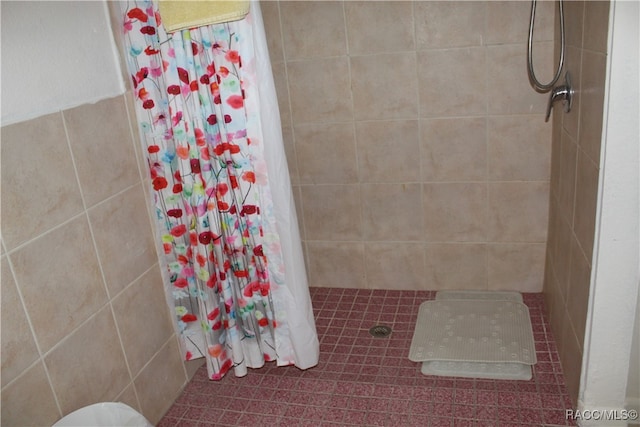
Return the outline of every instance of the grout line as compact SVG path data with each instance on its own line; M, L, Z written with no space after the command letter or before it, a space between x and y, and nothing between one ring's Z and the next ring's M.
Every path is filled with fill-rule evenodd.
M19 285L14 266L10 256L7 256L6 258L14 283L15 288L31 334L38 356L32 364L26 368L12 380L3 386L2 389L5 389L17 381L36 365L40 363L44 369L48 384L52 393L57 410L60 417L64 416L61 405L54 387L52 379L44 359L46 355L42 350L36 334L35 329L25 303L23 295Z
M344 0L341 3L342 21L345 37L345 54L338 57L345 58L347 63L347 70L349 78L349 89L351 113L351 119L345 122L350 124L353 140L355 157L356 175L356 182L347 185L356 186L358 193L358 212L360 228L360 238L356 243L362 244L362 249L361 264L363 268L364 276L362 280L365 287L368 282L368 274L366 266L367 256L367 251L365 247L366 241L365 237L366 231L364 227L363 205L364 201L363 194L363 183L362 176L359 164L358 147L356 122L355 105L353 86L354 78L351 64L352 58L356 55L352 55L349 47L349 43L347 19L347 13Z
M19 244L3 254L3 256L11 254L25 247L39 239L65 226L83 216L88 215L88 212L116 198L139 185L141 184L138 182L127 187L90 207L70 217L63 222L52 227L28 240Z
M81 198L83 208L83 212L87 212L87 204L79 174L75 157L71 144L67 122L65 117L64 110L60 112L65 135L66 138L67 148L69 152L72 163L74 174L78 188Z
M14 379L5 386L8 386L24 375L27 371L37 364L42 363L59 415L64 416L61 405L48 368L45 362L46 357L61 346L68 338L96 316L106 305L110 306L111 312L120 342L130 378L131 374L114 313L103 267L88 212L87 202L80 179L75 156L71 146L69 132L65 117L64 111L59 111L60 116L65 134L66 142L73 168L82 203L82 211L59 224L20 244L9 251L5 251L10 269L14 279L16 288L38 355L37 360L23 371ZM23 249L37 240L54 232L80 218L85 216L91 237L94 250L107 300L106 304L97 308L95 312L77 326L45 352L41 348L21 291L10 255ZM140 184L137 183L127 187L93 206L92 208L112 199Z
M133 97L134 96L132 92L127 91L122 95L128 122L129 132L131 140L131 144L134 150L134 154L136 161L136 165L140 181L143 182L148 178L148 174L146 170L143 170L143 161L147 161L143 151L143 139L137 125L137 115L135 105L133 105L133 112L130 108L131 106L127 99L127 94ZM135 103L135 99L131 102ZM134 128L134 120L136 120L135 124Z
M111 305L111 299L104 269L91 221L88 211L86 200L82 187L78 171L77 164L71 145L67 124L63 111L62 116L64 129L67 139L67 143L71 158L77 183L81 196L83 207L83 214L85 216L92 242L92 246L97 260L103 287L107 297L108 304ZM94 315L101 310L99 308L94 314L80 324L82 325L95 316ZM118 338L122 346L122 341L118 330ZM59 341L62 342L66 337ZM113 318L115 324L115 316ZM73 333L72 331L67 337ZM112 311L112 317L113 315L113 309ZM128 369L128 362L127 365L127 370Z
M127 90L122 96L128 123L130 139L134 152L139 182L141 184L145 201L145 207L149 221L149 229L152 236L156 236L157 230L152 221L153 215L153 204L147 194L150 190L148 183L148 172L144 166L146 162L144 137L141 133L137 120L137 114L135 106L135 99L132 99L131 105L128 101L127 94L135 98L134 92ZM126 365L130 378L130 382L138 408L142 408L139 394L133 380L134 379L125 350L124 345L113 306L110 299L111 308L117 333L119 338ZM143 276L156 267L162 270L158 256L158 261L114 296L116 298ZM158 239L154 238L154 246L156 253L156 257L160 253L158 247ZM187 377L186 368L183 363L183 369L186 379ZM93 230L91 227L92 233L93 238Z
M398 356L388 351L394 349L391 339L386 343L370 338L358 342L350 326L356 324L356 328L362 324L348 318L355 304L366 304L365 314L392 311L398 313L406 300L411 300L411 310L415 309L426 291L433 298L433 291L373 290L311 287L315 320L324 319L325 325L317 328L321 339L328 339L331 344L320 345L332 349L330 354L324 351L319 376L302 374L289 377L286 371L275 371L284 368L270 367L265 371L254 375L265 375L248 386L257 392L263 391L271 396L268 400L275 405L283 405L271 420L304 420L321 422L314 417L319 411L337 409L343 425L354 420L348 416L360 416L359 422L364 422L371 412L357 405L383 402L388 405L401 401L407 402L398 413L408 420L418 422L428 417L448 419L451 423L463 420L481 422L486 419L495 423L507 422L502 417L525 415L525 409L521 408L520 396L524 393L532 398L538 396L538 403L527 409L547 425L552 426L553 419L544 420L547 412L554 411L559 418L568 399L567 390L562 373L555 370L559 367L552 350L553 336L544 335L545 349L535 351L545 357L539 362L545 364L546 370L534 370L536 381L525 384L479 379L410 377L416 368L403 363L405 356ZM541 294L535 293L525 299L531 314L544 331L548 322L542 317L544 300ZM349 359L359 359L384 366L386 362L393 361L394 375L373 374L362 365L355 366ZM278 402L274 393L277 388L289 396L308 394L325 396L323 402ZM455 411L487 407L480 396L496 399L489 407L494 411L488 418L471 417ZM416 392L426 387L432 390L427 400L416 399ZM451 411L440 418L436 410L444 404L450 404ZM229 389L228 383L211 383L211 391ZM456 397L466 397L468 389L473 390L473 402L457 401ZM292 417L287 410L294 408L310 416ZM407 341L411 327L405 323L406 331L397 328ZM226 412L238 417L242 414L238 408L228 408ZM194 378L199 387L210 387L199 378ZM245 400L248 405L261 398L254 396ZM193 406L181 401L185 413ZM332 387L326 393L318 391L320 387ZM184 420L204 415L180 416ZM251 416L259 415L255 410L249 409ZM410 380L406 383L395 378L404 378ZM543 401L543 395L551 399ZM337 325L331 326L335 319Z
M361 183L318 183L300 184L299 187L326 187L330 186L335 187L351 187L362 184L368 184L380 186L396 186L422 184L485 184L489 185L504 184L549 184L549 180L537 180L459 180L427 181L415 181L389 182L366 181Z
M419 183L420 188L419 201L419 209L423 214L421 220L420 228L424 234L426 217L424 214L425 206L425 173L424 156L423 125L423 121L428 119L422 118L422 110L420 100L420 94L421 82L419 70L419 63L418 46L416 30L417 25L416 18L416 3L412 2L411 9L413 23L412 34L415 51L415 63L416 83L417 87L416 94L417 119L418 131L417 137L419 166ZM426 274L427 268L427 253L426 246L423 246L421 267L422 275Z
M281 2L276 0L276 5L278 17L278 29L280 33L280 46L282 54L285 78L287 94L287 101L289 117L289 122L287 125L291 131L293 158L291 160L294 164L296 176L297 198L299 204L300 218L298 218L298 224L301 240L301 244L303 251L303 258L305 265L307 280L311 281L310 272L310 265L309 252L307 244L307 234L305 217L304 212L304 201L301 183L300 169L299 167L297 153L296 134L294 124L292 104L288 70L289 59L287 57L283 27L282 26L282 19Z
M495 118L511 118L544 117L544 113L539 112L523 113L516 112L511 114L503 113L468 114L460 115L455 115L419 116L404 116L389 118L382 117L378 119L367 119L367 118L348 120L331 120L309 121L302 121L295 124L299 127L337 124L347 124L352 122L361 123L378 123L402 121L441 120L476 119L480 119L488 117Z
M484 69L485 95L485 113L483 118L484 126L484 130L485 162L484 179L486 183L485 194L485 203L484 208L485 222L490 223L489 213L491 204L490 197L492 180L490 180L490 163L489 132L490 102L489 95L489 46L486 42L486 40L482 40L481 44L484 54ZM488 248L484 252L484 260L486 276L484 282L484 290L488 290L490 285L490 270ZM486 36L488 28L488 8L485 3L484 12L484 26L482 34ZM488 231L490 230L486 226L484 242L489 245Z

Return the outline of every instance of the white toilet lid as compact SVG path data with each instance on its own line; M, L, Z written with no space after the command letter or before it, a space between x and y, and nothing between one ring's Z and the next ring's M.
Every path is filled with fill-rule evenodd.
M90 405L79 409L65 416L54 424L53 427L153 427L153 425L141 414L126 404L119 402L103 402Z

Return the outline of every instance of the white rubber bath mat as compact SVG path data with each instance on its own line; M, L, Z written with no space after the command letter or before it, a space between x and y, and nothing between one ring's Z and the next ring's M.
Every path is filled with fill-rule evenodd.
M430 375L437 375L501 379L519 379L526 380L531 378L531 365L536 363L535 349L528 308L522 303L520 294L507 292L447 292L436 294L436 300L425 302L421 304L408 359L417 362L423 362L422 373Z
M492 292L484 291L438 291L435 296L435 300L467 299L480 300L498 300L513 301L521 303L523 302L522 296L519 292L499 291L490 291Z

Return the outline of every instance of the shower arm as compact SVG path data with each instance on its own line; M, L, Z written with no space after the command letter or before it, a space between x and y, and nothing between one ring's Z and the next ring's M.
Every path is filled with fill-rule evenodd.
M549 83L545 84L542 83L536 78L533 63L533 34L537 0L532 0L531 7L530 21L528 39L528 43L527 66L529 79L537 92L545 93L551 90L560 77L563 68L565 56L565 32L564 21L563 0L558 0L559 4L559 14L561 38L561 47L559 63L555 74L553 78Z

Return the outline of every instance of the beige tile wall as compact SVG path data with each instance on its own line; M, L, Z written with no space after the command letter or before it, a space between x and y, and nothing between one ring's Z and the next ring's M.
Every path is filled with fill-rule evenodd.
M586 318L588 305L595 223L602 129L609 1L565 1L567 52L566 68L572 75L575 97L573 109L566 115L559 109L554 112L549 230L547 246L544 292L550 316L552 330L556 339L568 387L575 404L578 396Z
M290 171L300 219L310 281L313 286L401 289L505 289L529 292L542 290L548 209L551 144L551 125L543 122L547 96L535 93L528 83L525 58L530 2L310 1L266 1L261 3L275 78ZM553 2L539 2L535 36L535 63L541 78L548 79L553 63Z
M2 426L50 425L67 413L86 405L102 401L122 401L142 412L152 423L157 422L177 396L187 379L165 300L144 191L146 173L136 160L137 142L129 122L129 97L123 95L2 128L2 208L2 352Z

